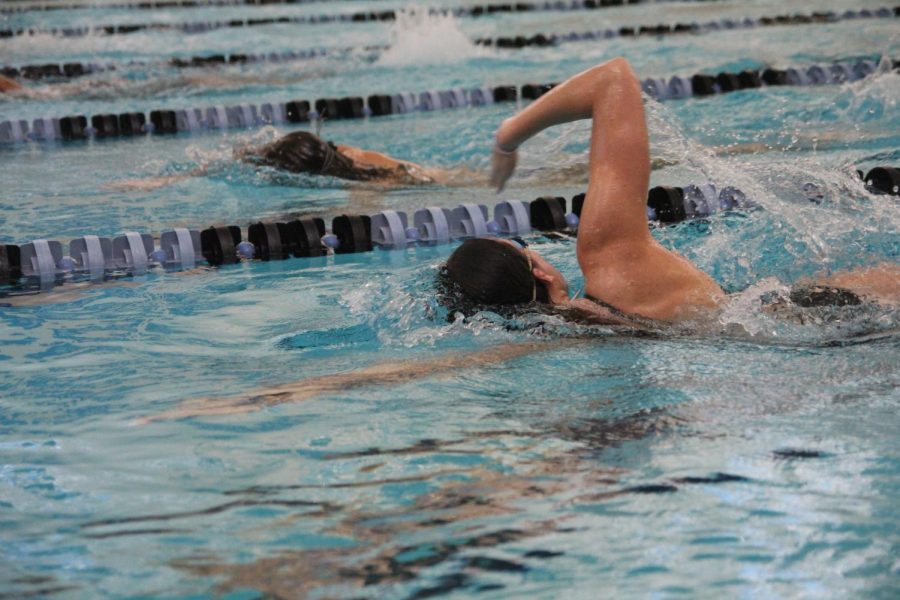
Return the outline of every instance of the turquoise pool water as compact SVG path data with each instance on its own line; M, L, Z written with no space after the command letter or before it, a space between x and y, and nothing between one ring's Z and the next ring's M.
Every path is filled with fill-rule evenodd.
M760 208L653 230L658 239L688 256L739 299L702 335L681 332L639 337L528 317L514 324L491 317L451 324L433 300L433 275L453 246L236 265L183 273L156 272L92 287L65 285L25 306L0 307L0 594L12 597L426 597L440 595L499 597L896 597L898 576L900 314L889 309L816 313L797 323L760 312L758 295L805 276L899 259L897 198L869 194L851 171L900 163L900 75L884 72L855 84L754 90L648 106L657 185L710 181L744 188ZM161 61L173 56L391 44L391 50L207 71L138 66L61 83L36 85L29 97L0 97L0 119L89 114L559 79L615 55L625 55L643 77L774 65L780 67L900 54L896 21L878 19L652 39L599 41L511 51L476 48L466 38L883 6L869 1L788 2L661 3L602 10L376 23L253 27L192 35L154 31L123 36L0 40L4 63ZM475 174L469 186L384 189L257 171L230 158L234 146L260 142L292 128L50 145L0 146L0 243L21 243L35 239L253 222L291 216L363 213L497 199ZM486 170L492 131L516 106L495 106L324 124L323 136L431 165ZM3 27L205 20L336 12L403 5L386 1L152 11L102 9L4 15ZM523 149L521 168L504 198L571 195L585 189L586 124L547 131ZM327 377L379 365L432 360L451 366L419 378L390 384L372 372L341 388ZM188 170L210 164L210 174L149 192L112 191L114 182ZM573 239L534 238L534 245L579 286ZM258 393L299 381L308 383L289 397ZM813 182L824 197L812 203L801 188ZM722 147L766 145L751 155ZM505 359L499 345L528 349ZM185 414L230 408L232 415Z

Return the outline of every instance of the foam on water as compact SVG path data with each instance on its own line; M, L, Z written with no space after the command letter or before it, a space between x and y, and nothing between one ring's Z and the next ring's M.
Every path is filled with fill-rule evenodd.
M859 81L845 84L836 101L837 110L842 119L854 124L860 129L864 130L868 129L865 123L882 120L886 115L895 114L898 109L898 97L900 97L900 74L893 70L890 55L886 54L882 57L874 74Z
M391 67L417 65L458 63L473 58L492 55L489 50L475 45L462 30L456 17L451 14L429 14L428 10L412 6L397 12L397 18L392 27L388 49L378 59L377 64Z
M893 198L868 193L854 171L860 159L849 158L840 169L834 167L832 155L795 152L790 146L822 143L825 151L831 138L840 142L861 137L855 119L873 113L874 127L881 126L896 102L892 93L900 78L882 67L879 73L863 81L824 90L805 111L822 112L835 105L841 113L835 124L836 131L803 132L802 140L792 119L784 118L780 136L787 144L783 151L775 143L759 149L768 159L762 163L750 154L730 154L703 144L687 133L675 111L678 105L666 105L645 97L654 163L669 165L653 178L666 185L710 182L719 188L737 186L758 206L744 215L718 214L704 223L687 223L656 230L655 234L667 247L674 247L713 275L728 291L741 291L715 319L718 324L705 333L753 336L756 340L791 341L802 344L893 330L898 326L898 312L888 309L843 310L787 316L763 312L761 297L776 290L784 292L800 277L823 277L836 271L893 260L900 221ZM587 174L589 121L560 126L542 134L520 153L519 177L539 179L548 164L569 175L569 183L579 183L576 171ZM565 257L559 259L577 274L577 264ZM774 249L791 257L770 259ZM804 184L813 184L814 196L804 190ZM797 109L791 103L784 110L787 114ZM849 121L849 131L839 129ZM784 160L771 159L783 153Z

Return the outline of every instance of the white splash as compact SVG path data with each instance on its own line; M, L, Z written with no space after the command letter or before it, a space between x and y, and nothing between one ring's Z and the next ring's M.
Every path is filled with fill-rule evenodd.
M837 97L835 103L842 114L850 123L859 123L869 121L881 123L885 117L895 114L898 108L898 90L900 90L900 76L893 70L891 60L884 54L877 67L875 73L859 81L846 84L841 88L841 92Z
M788 296L791 289L772 276L761 280L739 293L731 296L719 318L719 323L723 326L724 332L738 336L745 334L751 337L758 336L768 338L778 336L773 328L778 322L760 310L761 299L767 295L781 294L784 298Z
M474 44L462 30L456 18L451 13L429 14L427 9L412 6L405 9L399 10L390 35L389 49L384 52L378 60L378 64L390 66L398 66L422 64L443 64L459 62L470 58L491 55L490 51Z

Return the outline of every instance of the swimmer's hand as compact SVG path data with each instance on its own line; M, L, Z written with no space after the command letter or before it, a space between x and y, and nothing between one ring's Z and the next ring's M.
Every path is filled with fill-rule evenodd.
M513 173L516 167L518 155L517 150L509 151L504 150L495 142L492 154L492 168L490 180L490 185L496 188L498 193L502 191L506 183Z

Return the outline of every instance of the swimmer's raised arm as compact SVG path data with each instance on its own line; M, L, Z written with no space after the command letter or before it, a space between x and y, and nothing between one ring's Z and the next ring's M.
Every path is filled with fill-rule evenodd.
M710 308L716 308L724 294L716 282L683 257L663 247L651 236L647 225L646 204L650 170L649 141L640 85L627 60L617 58L578 74L553 89L515 116L503 122L496 135L492 181L500 188L511 174L515 164L515 148L545 127L573 120L592 118L588 188L578 228L577 251L578 261L584 276L585 298L629 316L661 321L690 319ZM562 275L538 255L525 254L524 258L535 265L531 274L544 285L551 304L571 304ZM456 281L467 281L461 274ZM535 301L537 288L531 293Z
M579 258L599 245L606 245L622 240L634 241L649 239L645 206L650 174L649 143L639 83L627 61L617 58L579 73L551 90L519 113L503 122L496 134L492 182L500 189L511 174L515 164L515 149L535 134L553 125L589 118L593 119L590 154L590 181L579 228L578 245Z

